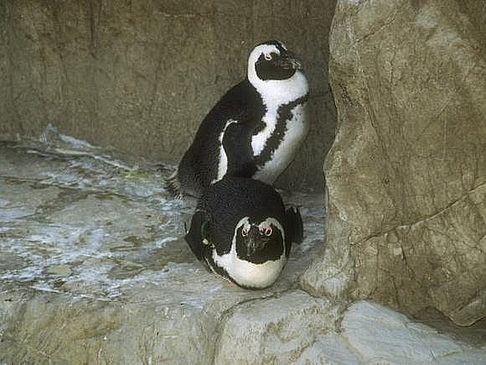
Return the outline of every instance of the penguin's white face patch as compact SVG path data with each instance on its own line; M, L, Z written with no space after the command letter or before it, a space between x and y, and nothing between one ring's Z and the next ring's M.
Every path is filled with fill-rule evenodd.
M275 45L271 45L263 44L258 46L253 49L249 56L248 63L249 66L252 65L254 70L254 68L256 63L262 54L264 55L265 59L270 60L272 57L272 53L279 55L280 55L280 51ZM286 50L288 49L284 46L286 45L281 44L282 48Z
M308 92L308 88L307 81L301 70L297 70L291 77L283 79L275 79L263 80L258 77L256 69L256 65L260 57L263 55L266 60L271 60L273 55L277 56L281 55L281 50L287 52L287 48L283 43L279 42L278 45L269 43L270 44L261 44L255 47L251 52L248 58L248 64L247 75L250 82L257 90L262 95L263 99L273 97L275 99L287 98L287 100L278 100L284 103L297 99Z
M245 217L241 219L240 220L237 224L235 228L235 232L239 228L243 226L245 229L245 227L249 229L250 225L251 226L249 222L249 217Z
M263 222L258 226L259 228L259 230L262 235L267 236L267 237L272 235L273 231L272 226L265 222Z
M279 221L274 218L270 217L268 218L267 218L258 225L260 232L266 236L270 236L273 232L272 226L273 227L275 227L280 233L284 243L285 241L285 233L283 228Z
M245 220L243 226L242 224L241 235L244 237L248 236L251 226L248 220L248 217L245 217L244 220ZM240 228L239 227L238 224L236 229Z
M282 246L282 255L276 260L268 260L261 264L256 264L239 258L236 251L236 237L241 228L241 232L246 229L250 229L251 225L248 217L244 217L238 223L235 228L231 249L229 253L219 256L215 250L213 250L212 257L215 264L222 268L227 272L228 276L238 284L244 287L259 288L264 288L270 286L275 282L286 263L285 248ZM271 234L269 230L272 226L279 231L282 236L282 245L284 245L285 240L285 236L283 228L279 222L273 218L268 218L258 225L259 230Z

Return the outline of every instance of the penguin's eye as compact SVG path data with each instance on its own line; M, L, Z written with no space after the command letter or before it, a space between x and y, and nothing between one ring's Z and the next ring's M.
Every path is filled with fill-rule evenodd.
M272 58L272 54L264 54L264 58L268 61L270 61Z
M272 228L268 226L266 227L264 227L261 231L261 233L268 237L269 236L271 236L272 232Z
M241 235L244 237L248 236L249 230L249 228L247 227L243 227L241 231Z

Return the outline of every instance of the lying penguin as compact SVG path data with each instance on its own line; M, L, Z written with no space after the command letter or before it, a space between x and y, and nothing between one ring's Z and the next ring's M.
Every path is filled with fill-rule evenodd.
M191 145L180 162L177 171L167 181L167 189L176 196L189 195L199 197L210 184L220 180L226 175L240 176L257 179L267 183L272 184L294 158L295 154L308 133L308 124L305 117L305 109L309 91L307 80L303 72L301 64L281 41L267 41L256 46L249 55L247 77L227 92L212 109L202 122ZM228 151L232 154L230 158Z
M226 177L208 188L200 199L185 238L195 256L217 274L232 281L243 288L252 289L263 289L274 283L285 265L290 252L292 242L301 243L303 238L303 223L298 209L292 208L285 210L281 197L271 186L256 180L238 177Z

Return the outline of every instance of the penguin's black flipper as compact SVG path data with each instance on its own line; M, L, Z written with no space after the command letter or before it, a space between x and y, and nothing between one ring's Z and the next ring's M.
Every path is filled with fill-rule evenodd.
M257 169L254 161L252 157L254 152L251 149L251 133L247 126L241 122L237 122L235 121L227 126L223 137L222 144L226 154L228 163L226 175L251 178Z
M302 217L301 217L299 209L294 207L291 207L285 211L287 225L291 242L299 244L303 241L303 236L304 234Z
M208 221L204 212L200 211L196 211L191 220L191 225L189 230L186 234L184 238L190 247L192 251L198 260L203 260L203 249L205 244L203 241L207 242Z

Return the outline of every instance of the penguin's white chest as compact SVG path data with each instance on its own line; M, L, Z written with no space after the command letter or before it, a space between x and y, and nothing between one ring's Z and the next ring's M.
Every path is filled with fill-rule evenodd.
M233 246L231 251L227 254L219 256L214 249L212 258L217 265L225 270L230 278L235 281L238 285L245 287L260 288L265 288L273 284L277 279L282 270L286 262L285 252L278 260L272 261L268 261L261 264L255 264L238 258L235 250Z
M306 103L295 106L290 111L290 118L283 120L278 119L277 111L270 111L263 117L266 127L252 138L252 148L254 157L262 156L262 162L258 166L258 170L253 177L267 183L272 184L275 180L285 169L293 159L297 151L304 140L308 132L308 124L306 121ZM283 123L282 126L277 124Z

